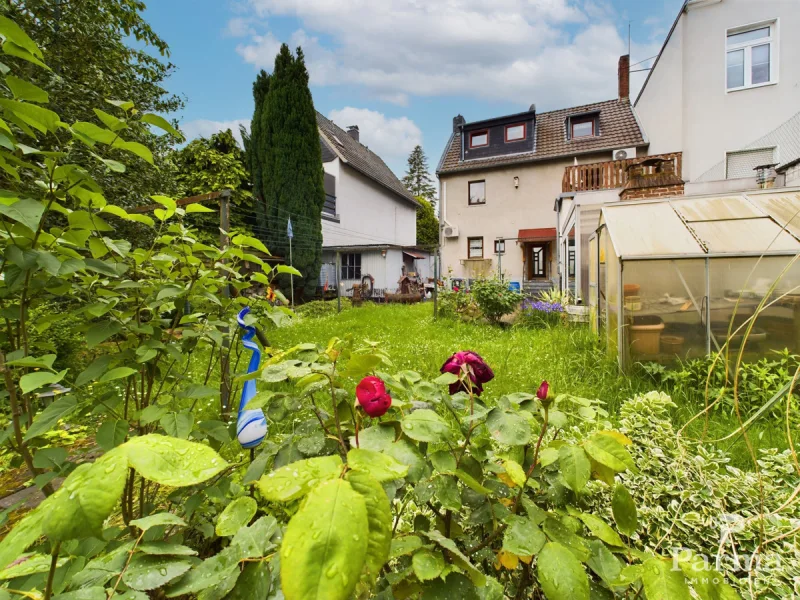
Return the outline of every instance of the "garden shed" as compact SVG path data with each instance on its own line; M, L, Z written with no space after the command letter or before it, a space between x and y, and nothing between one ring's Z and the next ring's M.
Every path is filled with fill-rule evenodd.
M727 347L733 355L743 348L747 360L757 359L776 349L800 352L800 187L701 197L677 197L652 201L625 202L602 206L598 230L589 238L589 298L593 327L607 339L609 352L618 355L622 368L640 360L666 362L700 357ZM745 342L744 334L751 323L752 328Z

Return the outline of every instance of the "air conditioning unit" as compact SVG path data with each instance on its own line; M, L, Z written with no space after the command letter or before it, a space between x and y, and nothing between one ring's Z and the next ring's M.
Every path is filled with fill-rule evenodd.
M632 148L618 149L612 151L612 156L613 160L622 160L631 159L636 157L636 147Z
M448 225L444 227L443 231L444 237L449 238L455 238L459 237L459 231L457 226Z

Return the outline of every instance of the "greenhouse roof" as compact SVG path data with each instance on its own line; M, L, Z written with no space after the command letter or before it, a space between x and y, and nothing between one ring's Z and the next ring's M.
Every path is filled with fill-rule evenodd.
M800 252L800 188L776 189L714 196L690 197L683 196L656 201L622 202L603 206L601 223L606 226L616 254L623 259L699 257L713 255L791 254Z

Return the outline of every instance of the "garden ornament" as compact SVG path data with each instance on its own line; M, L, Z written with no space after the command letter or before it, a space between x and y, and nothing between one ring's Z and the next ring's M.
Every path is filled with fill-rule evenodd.
M245 410L245 406L256 394L256 380L250 379L244 382L237 417L237 439L243 448L255 448L265 439L268 429L266 418L262 409L253 409ZM245 307L239 313L237 317L238 324L244 331L241 337L243 346L252 352L247 372L249 374L253 373L259 368L261 357L261 351L258 345L252 338L258 334L256 327L245 323L244 318L250 311L250 307Z

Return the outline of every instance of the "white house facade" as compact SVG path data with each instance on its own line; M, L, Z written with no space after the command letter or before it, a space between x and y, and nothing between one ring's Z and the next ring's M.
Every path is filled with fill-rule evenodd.
M682 7L634 105L650 145L650 154L683 152L683 177L686 181L755 178L753 168L766 163L782 164L796 158L795 150L783 144L756 146L755 142L784 125L800 112L800 45L800 2L780 0L687 0Z
M424 278L431 277L430 254L416 249L416 210L420 205L379 156L360 143L358 126L350 126L346 131L317 112L317 116L325 177L326 199L322 217L323 249L323 265L320 276L320 285L327 290L335 289L338 280L343 295L351 295L353 284L360 284L366 276L372 277L375 297L381 297L385 291L396 291L400 277L413 272Z

